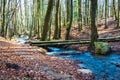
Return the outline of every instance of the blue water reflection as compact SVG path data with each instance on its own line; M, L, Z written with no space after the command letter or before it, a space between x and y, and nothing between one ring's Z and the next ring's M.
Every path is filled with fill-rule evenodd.
M66 50L62 48L63 49L59 48L51 48L51 54L51 55L60 57L65 58L67 58L73 60L79 60L79 61L84 63L79 63L78 65L83 68L86 68L92 71L96 76L96 80L120 80L120 67L115 65L120 64L120 54L111 53L110 55L106 56L100 56L96 55L98 56L93 55L89 52L83 53L81 53L77 55L75 55L70 54L66 55L62 54L63 55L59 54L56 55L57 51L59 53L62 51L66 51ZM75 54L75 49L73 53L74 54ZM53 50L54 53L52 53ZM68 52L70 51L69 49Z

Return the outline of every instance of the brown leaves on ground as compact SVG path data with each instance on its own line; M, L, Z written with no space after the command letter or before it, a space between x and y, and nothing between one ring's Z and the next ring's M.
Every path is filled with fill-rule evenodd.
M23 79L23 80L27 79L38 80L90 80L94 78L92 75L79 73L77 70L79 69L79 67L75 65L76 64L72 61L65 59L58 58L56 57L52 57L44 55L43 55L38 51L36 51L36 49L29 46L13 44L12 42L8 41L3 38L0 38L0 80L19 80Z
M103 38L116 37L120 36L120 28L116 28L116 20L115 22L114 18L110 17L112 18L108 18L107 20L107 24L108 28L105 29L105 19L102 19L98 20L97 25L98 30L99 38ZM90 39L91 32L89 24L88 26L83 25L83 30L80 32L78 29L78 25L76 24L74 24L71 30L70 39L74 40L75 38L75 40L86 39ZM88 51L88 49L86 49L90 46L88 45L80 45L76 44L78 45L72 45L69 47L75 49L85 52L83 51ZM111 47L112 51L116 51L120 52L120 41L116 42L109 42L109 43L112 48Z

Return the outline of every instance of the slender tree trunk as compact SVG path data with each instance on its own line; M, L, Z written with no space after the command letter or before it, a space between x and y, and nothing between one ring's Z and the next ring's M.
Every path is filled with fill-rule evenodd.
M70 8L71 6L70 11L70 22L66 30L66 35L65 39L68 40L69 39L70 31L72 26L73 16L73 0L70 0Z
M66 5L67 11L66 9L67 13L66 11L67 14L66 23L67 21L66 26L70 25L69 24L70 19L69 21L70 17L70 0L66 0Z
M37 0L37 38L40 39L40 6L41 0Z
M108 13L107 9L109 8L107 8L108 4L108 0L105 0L105 29L108 28L107 25L107 17Z
M57 0L56 3L56 8L55 21L55 28L54 35L54 39L58 39L59 35L59 30L58 32L59 28L59 12L60 4L60 0Z
M95 21L96 16L97 4L97 0L91 0L91 13L90 11L91 19L91 41L90 48L93 49L94 49L94 42L97 41L98 35L96 24L96 19Z
M60 4L59 16L59 27L58 34L58 38L61 38L61 6Z
M54 0L49 0L48 5L47 11L44 22L43 29L42 36L41 40L43 41L47 39L47 34L49 30L47 29L49 29L49 25L50 19L52 13L54 2Z
M29 39L30 37L31 39L33 34L34 28L34 9L35 5L34 0L33 0L32 11L32 17L31 15L32 19L32 23L30 29Z
M51 40L51 35L52 31L51 30L52 23L52 19L51 17L49 24L50 28L49 29L49 40Z
M118 13L117 18L118 16L117 21L117 28L119 28L119 17L120 5L120 0L118 0Z
M17 35L17 27L16 29L17 23L17 18L16 13L17 15L16 11L16 9L14 15L13 20L14 30L13 35ZM17 7L17 0L14 0L14 8Z
M113 7L115 18L116 22L117 21L117 17L115 4L115 0L113 0ZM118 1L119 1L120 0L118 0Z
M5 36L5 16L6 18L5 12L6 0L3 0L3 12L2 25L1 34L4 38Z
M78 28L80 32L82 29L82 15L81 11L82 3L81 5L82 0L78 0Z

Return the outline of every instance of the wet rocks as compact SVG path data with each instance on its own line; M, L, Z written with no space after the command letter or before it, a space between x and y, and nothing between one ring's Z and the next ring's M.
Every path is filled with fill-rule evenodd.
M81 72L85 74L92 74L92 71L88 69L79 69L76 71Z
M80 68L86 69L86 68L84 64L79 64L77 65L81 67Z

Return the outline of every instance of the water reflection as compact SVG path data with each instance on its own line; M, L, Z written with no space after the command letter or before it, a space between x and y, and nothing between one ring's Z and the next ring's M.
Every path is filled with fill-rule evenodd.
M54 52L52 53L51 51L51 54L51 55L60 57L64 58L68 58L72 60L78 60L84 62L77 65L79 65L79 66L85 69L88 69L92 71L96 76L96 80L120 80L120 67L115 65L120 64L120 54L117 54L113 53L107 56L100 56L96 55L98 56L93 55L89 52L87 52L83 54L81 54L81 53L77 55L73 55L71 54L65 55L57 54L57 52L60 53L60 51L66 51L65 49L55 48L55 51L54 48L50 48L52 49L50 50ZM75 54L75 49L73 53L74 54ZM69 49L68 51L70 51Z

